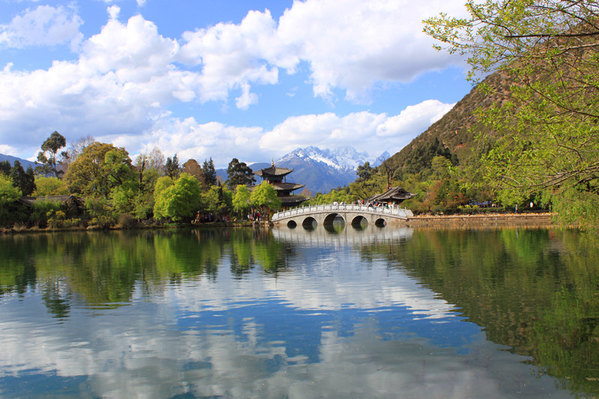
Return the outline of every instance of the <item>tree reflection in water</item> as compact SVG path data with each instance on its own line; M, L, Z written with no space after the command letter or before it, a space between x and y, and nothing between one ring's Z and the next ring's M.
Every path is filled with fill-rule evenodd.
M1 238L0 298L10 295L24 296L30 290L39 289L48 312L58 319L68 319L75 304L91 309L117 308L131 303L136 291L145 296L164 295L170 288L199 279L214 281L229 267L233 279L242 280L252 273L262 273L269 279L292 274L297 260L308 257L313 248L335 251L340 245L352 246L363 266L384 258L388 268L406 272L447 302L456 306L461 314L484 330L488 339L496 343L509 346L514 353L530 357L540 374L545 373L558 378L566 388L578 393L599 394L599 238L595 234L565 230L436 231L364 227L359 229L346 225L331 233L319 226L309 232L302 228L274 230L231 229L209 230L74 233L6 236Z
M488 338L494 342L509 346L518 354L530 356L540 372L560 378L564 387L579 392L599 394L599 238L596 234L570 230L527 230L506 229L497 231L415 231L408 245L401 247L379 243L362 247L361 252L366 259L375 255L385 256L399 267L404 268L447 301L458 306L467 319L484 328Z

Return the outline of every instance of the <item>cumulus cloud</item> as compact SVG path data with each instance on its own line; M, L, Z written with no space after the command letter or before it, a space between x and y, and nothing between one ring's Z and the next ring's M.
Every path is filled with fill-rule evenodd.
M394 137L408 136L409 140L415 137L414 133L420 133L427 129L432 124L437 121L455 105L453 104L446 104L436 100L427 100L418 104L409 106L398 115L389 118L383 123L376 127L376 135L380 137L396 136Z
M447 1L432 0L420 2L405 0L376 0L372 1L354 0L309 0L304 2L296 2L280 19L277 34L279 41L295 49L297 56L311 65L314 95L330 96L333 88L345 89L348 98L355 98L375 83L385 81L406 82L427 71L443 68L456 61L451 56L433 51L431 39L423 33L421 23L424 18L435 15L440 9L455 15L464 14L463 2L451 0Z
M260 146L271 151L276 151L281 155L298 147L313 145L323 148L335 148L341 145L349 145L367 152L371 155L379 154L385 151L398 151L452 108L454 104L445 104L437 100L427 100L413 106L409 106L398 115L390 116L383 113L359 112L341 116L332 113L305 115L294 117L290 117L270 131L265 133L260 140Z
M81 41L83 36L78 29L83 22L74 10L60 6L54 7L47 5L41 5L34 9L28 9L24 12L14 17L9 24L4 25L0 25L0 46L5 46L11 48L21 48L31 46L41 46L56 45L69 43L74 50Z
M236 108L247 109L259 102L256 86L278 84L280 72L293 74L306 65L315 96L329 97L335 89L345 90L348 98L354 99L377 82L405 82L426 71L442 68L453 61L447 56L433 51L419 24L430 10L457 9L458 0L445 1L442 6L433 0L424 3L393 0L308 0L295 3L277 22L268 11L250 11L240 23L220 23L211 27L186 32L178 39L162 36L154 23L139 14L120 22L118 5L108 5L106 23L98 33L81 42L79 27L82 21L72 8L41 6L16 16L8 25L0 26L0 46L16 47L70 43L77 46L78 58L70 61L55 60L50 67L33 71L17 70L9 63L0 72L0 141L24 153L34 153L52 129L64 132L72 139L88 136L112 138L114 142L130 143L132 154L139 150L147 138L152 147L161 141L169 151L202 157L213 143L207 138L197 141L202 134L213 134L206 124L183 116L179 120L170 116L168 107L181 102L227 101L233 96ZM450 105L425 101L395 116L362 112L341 116L331 113L297 116L286 119L270 131L257 127L237 127L220 125L218 140L226 140L222 148L229 150L240 148L247 158L280 155L299 146L311 144L330 148L351 144L376 154L395 146L398 150ZM252 139L244 145L234 144L249 131ZM172 141L165 137L173 133Z
M408 82L424 72L443 68L458 61L455 57L432 50L432 40L422 32L422 20L442 9L458 15L464 12L463 2L457 0L417 2L390 0L376 0L365 2L361 0L309 0L295 3L276 23L268 10L264 12L251 11L240 24L219 24L213 27L185 33L180 57L183 62L202 65L202 80L208 97L225 98L230 90L252 82L272 84L277 82L277 70L282 69L294 74L301 61L310 64L312 88L316 96L330 97L334 88L345 90L349 99L357 99L376 82Z
M268 159L268 154L256 145L263 132L261 127L237 127L216 122L200 123L193 117L182 119L166 117L156 121L154 125L141 136L126 136L118 135L97 137L101 141L112 142L119 146L127 148L134 148L141 153L147 153L157 146L163 153L168 155L177 154L179 159L183 161L193 158L199 162L212 157L217 167L226 166L234 156L245 162L254 162L258 160ZM145 143L139 147L139 142Z

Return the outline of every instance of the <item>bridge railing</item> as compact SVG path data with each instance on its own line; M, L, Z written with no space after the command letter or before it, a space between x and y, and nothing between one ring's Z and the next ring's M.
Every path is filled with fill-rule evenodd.
M272 221L298 216L329 212L360 212L393 216L400 217L407 217L413 215L410 210L403 208L374 207L370 206L353 204L325 204L327 205L306 206L276 213L272 217Z

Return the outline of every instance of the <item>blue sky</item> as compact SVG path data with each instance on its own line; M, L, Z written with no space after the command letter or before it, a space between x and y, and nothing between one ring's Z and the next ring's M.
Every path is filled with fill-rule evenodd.
M313 145L328 149L350 145L374 158L384 151L395 152L437 120L472 88L465 79L463 59L432 50L432 40L422 33L422 19L445 11L456 16L464 13L463 0L425 0L418 2L403 0L262 0L258 1L238 0L82 0L76 1L0 0L0 153L32 159L50 133L57 129L71 144L87 136L126 148L132 156L159 148L167 157L177 153L180 160L213 158L217 167L224 167L234 156L249 163L275 159L296 148Z

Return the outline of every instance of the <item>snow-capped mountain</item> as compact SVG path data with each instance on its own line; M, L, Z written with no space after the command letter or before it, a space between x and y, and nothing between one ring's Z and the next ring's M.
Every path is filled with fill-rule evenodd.
M326 193L335 188L345 186L354 181L357 177L356 173L357 167L367 161L380 163L389 156L388 152L373 161L367 153L361 152L352 147L341 147L331 150L311 146L303 148L299 148L287 154L275 161L276 166L290 168L295 171L288 176L287 181L304 184L306 189L314 193ZM250 165L251 169L256 170L270 166L270 163L258 163Z
M299 148L274 161L276 166L290 168L294 170L287 178L288 182L304 184L306 189L314 193L327 193L332 189L345 186L357 179L356 173L357 166L369 161L372 166L378 166L389 157L388 151L382 154L375 160L366 153L357 151L354 147L340 147L333 150L323 149L313 146ZM254 163L249 165L254 171L271 166L271 161L262 163ZM224 182L227 178L227 169L217 169L217 174ZM257 183L262 182L257 176ZM300 194L301 189L295 193Z
M371 166L376 167L380 166L381 164L391 156L389 152L387 151L384 152L372 162Z
M323 164L340 171L355 171L358 165L362 164L369 159L368 153L359 152L352 147L342 147L332 150L318 148L313 146L303 148L299 148L285 155L276 162L279 164L283 164L300 160L310 161Z

